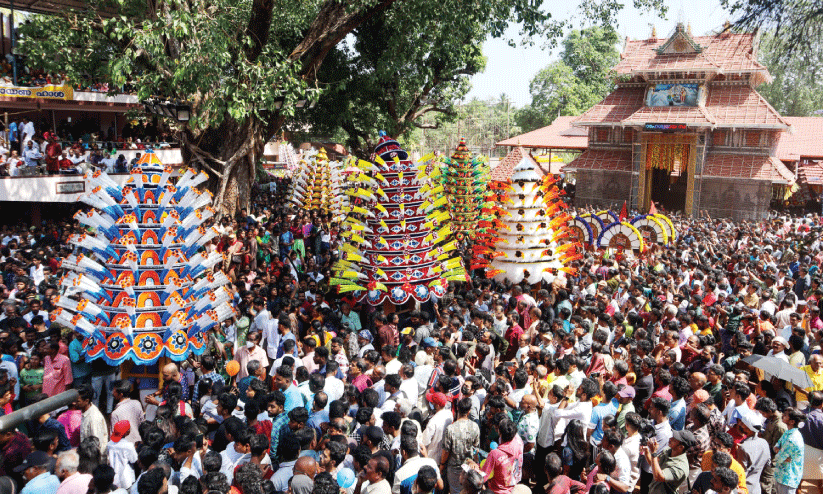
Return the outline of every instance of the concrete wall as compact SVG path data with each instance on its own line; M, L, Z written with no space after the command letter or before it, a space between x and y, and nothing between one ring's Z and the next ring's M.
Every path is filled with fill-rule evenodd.
M708 211L712 217L728 217L737 220L760 220L766 216L771 198L772 187L770 182L749 180L742 180L707 178L702 178L699 209Z
M577 177L575 195L575 207L582 207L588 205L607 207L615 207L619 210L625 201L630 200L630 195L632 174L625 172L579 170L575 173Z

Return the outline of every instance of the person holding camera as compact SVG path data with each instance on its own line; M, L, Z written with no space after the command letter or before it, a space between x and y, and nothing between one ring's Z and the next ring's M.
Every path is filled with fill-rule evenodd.
M650 494L665 494L677 491L688 476L689 466L686 452L697 444L696 438L689 430L673 431L667 447L658 453L659 445L658 441L652 437L647 443L641 447L642 454L652 471L653 479L646 492Z

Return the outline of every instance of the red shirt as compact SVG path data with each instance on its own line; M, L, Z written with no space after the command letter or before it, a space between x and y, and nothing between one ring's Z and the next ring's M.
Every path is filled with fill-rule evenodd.
M586 487L583 483L571 479L564 475L558 475L549 485L548 494L568 494L574 490L574 492L583 492L582 490Z

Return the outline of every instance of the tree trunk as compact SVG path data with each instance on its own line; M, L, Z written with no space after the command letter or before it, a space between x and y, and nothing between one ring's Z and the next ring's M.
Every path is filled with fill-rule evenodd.
M244 208L248 209L250 205L251 189L255 179L257 162L262 155L269 129L281 127L282 117L276 117L266 125L255 117L250 117L244 124L227 117L218 128L210 128L196 134L187 129L183 132L182 149L184 161L195 168L206 172L209 176L208 189L214 196L213 204L218 216L234 216Z

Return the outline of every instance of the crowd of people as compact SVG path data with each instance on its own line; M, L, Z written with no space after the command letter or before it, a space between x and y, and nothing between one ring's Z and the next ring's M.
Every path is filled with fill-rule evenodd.
M59 133L47 130L41 134L31 119L25 116L18 120L11 120L4 131L0 132L0 176L29 176L62 174L75 175L91 170L103 170L109 173L128 173L140 157L140 153L128 160L122 151L170 148L172 143L167 142L167 135L158 133L156 128L144 130L138 133L142 138L133 136L137 133L130 127L123 131L129 135L117 135L113 125L105 132L95 133L83 132L75 139L64 122Z
M205 247L226 253L225 263L214 267L228 275L238 315L209 331L205 353L159 367L162 385L152 393L118 367L83 359L82 335L49 322L62 273L59 259L73 251L66 238L81 227L72 221L0 227L0 296L4 301L0 324L0 413L6 413L76 387L79 397L70 407L37 417L14 430L0 431L0 491L45 494L127 493L246 494L483 494L647 493L790 494L802 485L819 489L823 475L823 342L820 218L772 218L759 222L673 218L679 237L670 247L653 246L644 253L587 251L574 274L537 287L494 282L477 273L464 283L451 283L444 296L413 307L375 308L329 286L332 265L339 253L339 229L330 215L287 206L284 181L276 181L274 186L256 189L253 211L212 223L222 233ZM752 355L809 377L804 386L755 367Z

